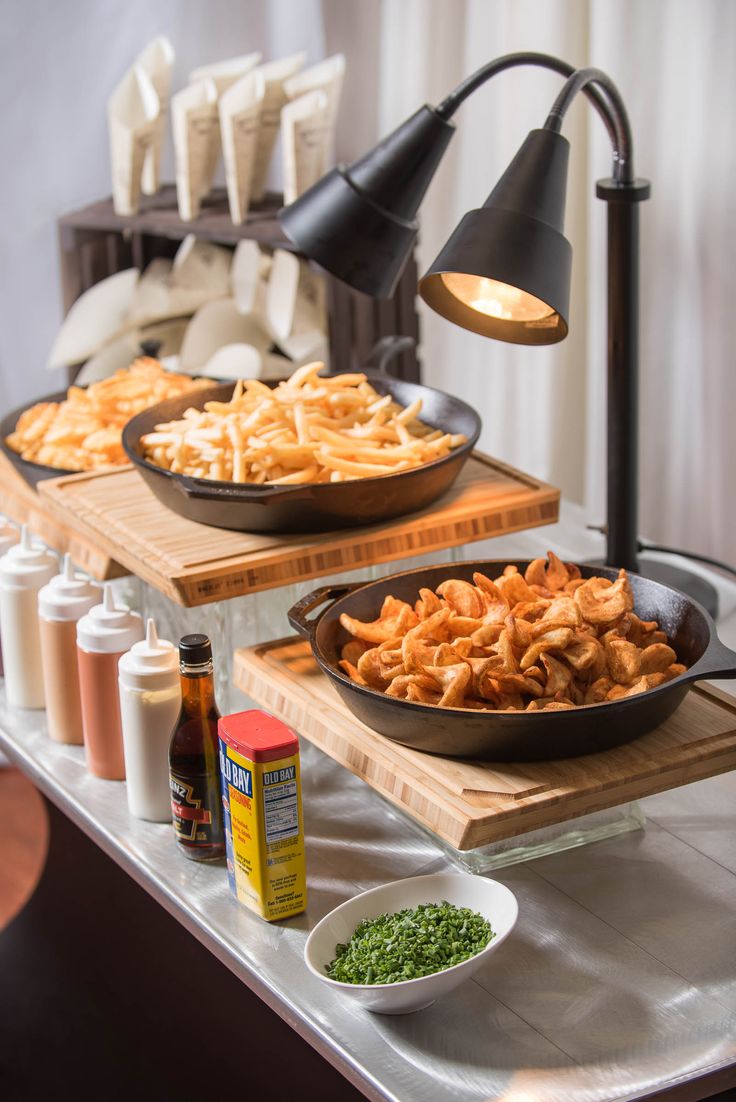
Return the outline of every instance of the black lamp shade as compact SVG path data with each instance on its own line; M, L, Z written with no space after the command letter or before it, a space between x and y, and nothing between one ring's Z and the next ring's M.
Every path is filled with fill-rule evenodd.
M349 167L340 166L327 174L293 203L279 212L279 219L285 232L301 252L356 289L377 298L391 297L413 247L417 233L416 213L447 145L454 132L454 126L441 118L431 106L424 106L369 153Z
M563 235L566 182L569 145L562 136L550 130L532 131L483 207L466 214L418 286L421 296L434 310L455 323L476 333L514 343L539 345L559 342L567 335L572 254L571 246Z

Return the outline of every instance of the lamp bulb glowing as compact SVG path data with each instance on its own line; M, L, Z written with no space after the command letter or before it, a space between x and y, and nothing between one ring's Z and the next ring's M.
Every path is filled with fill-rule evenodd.
M441 278L448 291L456 298L467 306L485 315L503 320L522 322L537 322L553 315L554 311L543 301L517 287L488 278L456 272L447 272L442 274Z

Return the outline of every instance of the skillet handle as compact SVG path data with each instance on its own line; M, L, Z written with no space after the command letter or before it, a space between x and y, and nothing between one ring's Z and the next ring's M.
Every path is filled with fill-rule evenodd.
M357 582L344 584L321 586L301 599L289 610L287 614L290 625L302 636L311 641L317 626L322 616L328 609L323 609L321 613L312 620L307 620L307 614L327 601L332 602L355 590L362 588L367 582Z
M688 671L686 676L695 673L691 680L700 680L716 678L736 678L736 652L725 646L713 631L711 640L701 659Z
M180 475L174 479L174 484L182 495L190 499L230 502L237 504L256 504L265 505L275 501L281 502L310 497L313 487L308 484L290 486L286 485L260 484L251 483L246 486L242 484L219 485L205 479L198 479L190 476Z

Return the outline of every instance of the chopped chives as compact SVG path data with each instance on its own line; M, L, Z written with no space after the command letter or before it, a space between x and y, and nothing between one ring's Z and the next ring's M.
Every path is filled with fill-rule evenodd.
M484 949L495 935L489 922L478 913L444 902L440 903L426 903L391 914L384 914L360 923L347 944L337 944L335 958L327 967L327 975L337 981L356 984L377 984L398 982L432 974L467 960Z

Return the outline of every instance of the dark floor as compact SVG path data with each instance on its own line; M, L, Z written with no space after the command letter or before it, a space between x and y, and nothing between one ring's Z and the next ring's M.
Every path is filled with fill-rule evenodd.
M255 1102L295 1102L357 1102L363 1097L61 814L48 804L51 825L49 858L33 898L0 934L0 1096L3 1102L56 1099L97 1102L184 1102L229 1097Z

